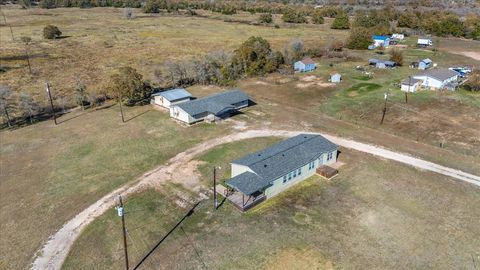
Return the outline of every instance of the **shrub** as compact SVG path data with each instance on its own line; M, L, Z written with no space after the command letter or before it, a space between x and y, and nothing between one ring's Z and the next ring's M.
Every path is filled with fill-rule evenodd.
M324 20L322 12L319 10L315 10L315 11L312 15L312 22L315 24L323 24L324 22Z
M392 61L396 63L401 66L403 65L403 55L402 51L401 51L397 49L392 49L390 52L390 61Z
M347 40L347 48L352 49L368 49L368 47L372 42L371 38L372 34L370 30L366 28L361 27L357 27L352 29L349 36Z
M264 13L266 14L261 14L259 19L260 23L266 23L268 24L273 22L273 19L272 14L268 13Z
M477 71L473 71L470 75L469 78L464 85L467 90L472 91L480 91L480 72L479 70L475 70Z
M156 0L147 0L143 9L144 12L147 13L159 13L160 9L160 5L158 1Z
M304 14L302 14L302 13L290 8L287 8L283 13L282 19L284 22L291 23L307 23L307 20Z
M348 15L345 13L339 13L335 18L332 24L331 29L349 29L350 27Z
M52 25L48 25L44 27L43 32L43 37L46 39L55 39L61 36L62 34L62 32L56 26Z

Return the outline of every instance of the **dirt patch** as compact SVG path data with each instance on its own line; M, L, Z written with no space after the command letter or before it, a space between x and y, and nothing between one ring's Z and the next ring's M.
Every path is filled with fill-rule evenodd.
M311 75L303 77L299 80L302 82L296 84L297 87L300 88L306 88L314 86L318 86L323 88L326 87L331 87L335 85L336 84L331 83L327 83L323 82L320 78L314 75Z
M453 53L463 55L469 57L478 61L480 61L480 52L466 51L462 51L458 52L450 51Z
M316 251L311 249L287 249L281 251L278 253L273 255L269 261L265 265L264 269L270 270L289 269L289 270L296 269L320 269L329 270L334 269L334 264L330 261L325 259L323 255Z

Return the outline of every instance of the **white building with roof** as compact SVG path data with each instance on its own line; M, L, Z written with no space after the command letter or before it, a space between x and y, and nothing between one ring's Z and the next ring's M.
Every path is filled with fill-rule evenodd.
M187 91L185 89L177 88L178 89L173 89L156 93L151 95L151 103L157 105L167 108L169 108L172 106L180 103L189 101L192 97L192 95Z
M249 106L249 96L239 90L230 90L225 92L217 93L212 95L178 104L170 108L170 116L175 119L188 124L193 124L193 123L205 120L214 121L217 119L227 117L239 109Z
M459 75L457 72L444 68L438 69L432 69L420 74L413 76L414 79L422 80L422 86L429 89L443 89L447 88L450 89L454 89L458 79Z

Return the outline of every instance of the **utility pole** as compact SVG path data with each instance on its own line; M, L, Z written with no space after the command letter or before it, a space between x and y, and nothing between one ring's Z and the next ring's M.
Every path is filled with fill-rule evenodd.
M5 25L8 25L10 29L12 40L13 41L14 41L14 37L12 27L11 25L7 23L6 17L3 11L1 11L2 15L4 19Z
M129 270L129 268L128 254L127 245L126 231L124 215L125 213L122 198L123 197L119 196L119 206L117 206L117 212L119 217L120 215L122 223L123 239L124 248L125 258L126 270Z
M385 92L384 97L384 106L382 112L383 112L380 124L382 125L384 121L385 113L386 115L387 105L388 94L389 93Z
M121 115L122 121L122 123L125 123L123 111L122 104L122 96L123 95L119 94L119 103Z
M216 185L216 168L214 165L213 170L213 182L214 198L214 209L216 210L218 205L217 202Z
M55 112L52 98L51 94L50 87L49 83L46 83L46 90L48 94L51 107L52 113L53 113L53 117L55 125L57 125L56 117L56 113Z
M409 77L409 83L408 90L409 91L405 92L405 103L408 103L408 92L410 92L411 82L412 79L410 75Z

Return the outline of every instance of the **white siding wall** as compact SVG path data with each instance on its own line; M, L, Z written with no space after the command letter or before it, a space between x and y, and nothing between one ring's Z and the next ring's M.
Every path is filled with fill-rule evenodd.
M248 167L243 165L237 164L232 163L231 166L231 178L232 178L240 174L248 171L249 172L254 172Z
M170 108L170 115L171 117L186 123L190 124L196 121L195 120L194 118L193 118L187 113L177 106L174 106Z

